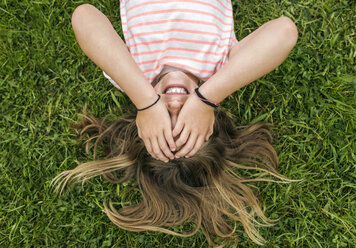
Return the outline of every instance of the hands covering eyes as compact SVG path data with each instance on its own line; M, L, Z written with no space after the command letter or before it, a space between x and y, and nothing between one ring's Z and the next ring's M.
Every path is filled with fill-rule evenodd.
M183 157L191 157L197 152L205 141L207 141L213 132L213 127L215 118L213 108L203 103L196 95L192 94L186 101L181 110L178 116L177 122L173 130L171 127L171 121L169 113L164 103L160 101L154 106L147 110L138 112L136 119L136 123L138 130L139 137L144 141L147 151L156 159L167 162L171 159ZM177 150L178 150L175 155L171 152ZM174 142L174 137L176 137L176 142Z

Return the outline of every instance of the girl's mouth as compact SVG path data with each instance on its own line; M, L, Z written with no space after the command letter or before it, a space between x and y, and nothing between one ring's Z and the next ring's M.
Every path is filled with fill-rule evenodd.
M163 92L163 94L172 95L188 95L189 93L189 91L182 85L180 85L175 84L167 86Z

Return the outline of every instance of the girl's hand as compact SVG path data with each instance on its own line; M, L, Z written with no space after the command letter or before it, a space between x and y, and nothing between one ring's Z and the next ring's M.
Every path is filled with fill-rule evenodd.
M174 151L176 147L172 134L170 117L168 111L166 107L162 102L163 101L158 101L155 105L148 109L142 111L138 111L136 119L136 123L138 130L138 134L140 138L144 141L147 151L151 154L151 156L164 162L168 162L170 160L167 158L174 159L174 156L171 150ZM170 146L168 148L167 142Z
M193 93L187 100L179 113L176 125L173 131L174 138L180 134L179 138L176 141L176 145L180 150L175 154L175 158L184 157L190 157L194 155L200 148L205 141L207 141L213 132L213 127L215 118L214 113L214 108L205 104ZM180 146L185 145L182 147Z

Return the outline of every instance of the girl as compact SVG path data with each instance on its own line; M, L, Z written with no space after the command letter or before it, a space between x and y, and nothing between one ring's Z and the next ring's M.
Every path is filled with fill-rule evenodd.
M125 229L134 231L153 230L184 236L194 235L202 226L209 241L212 234L222 237L234 237L235 230L225 219L224 215L235 223L240 222L251 239L261 245L263 240L254 227L256 213L266 224L271 222L263 213L253 192L244 184L258 179L243 178L237 174L237 169L257 169L284 180L276 171L278 162L276 154L271 144L271 138L266 125L261 123L250 127L235 127L227 115L213 110L220 102L237 90L273 70L283 62L297 41L297 30L295 25L288 17L281 17L266 23L239 42L235 39L231 2L227 0L152 0L148 1L122 0L120 10L126 44L120 38L109 21L99 10L88 4L79 6L73 13L72 23L76 38L84 53L104 71L104 75L118 88L125 92L137 108L137 115L130 115L112 124L86 115L77 127L83 129L81 134L88 133L95 135L88 141L96 139L94 149L101 143L108 153L107 160L88 162L57 176L53 182L60 182L56 189L72 181L85 180L96 175L102 175L112 183L120 183L135 177L143 199L143 203L116 211L110 202L110 209L104 204L109 218L117 225ZM197 225L191 234L179 234L165 228L181 224L186 221L193 221Z

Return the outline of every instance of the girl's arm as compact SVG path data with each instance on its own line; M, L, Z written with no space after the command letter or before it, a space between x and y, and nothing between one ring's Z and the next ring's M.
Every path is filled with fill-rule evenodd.
M204 84L200 88L201 94L211 101L216 102L220 102L228 96L244 86L254 81L278 67L286 58L296 43L298 35L297 27L288 17L280 17L263 25L232 48L229 57L229 62L222 68Z
M294 23L287 17L282 17L266 23L238 43L231 49L229 57L229 62L201 86L199 91L203 96L211 102L220 102L239 89L264 75L270 72L281 64L286 58L296 43L298 35L297 29ZM207 139L212 132L213 115L212 106L210 112L206 105L201 102L194 93L183 107L178 117L177 123L173 131L174 136L181 134L175 145L179 147L185 144L176 155L178 157L186 156L190 157L197 152L202 144L202 140ZM205 117L195 118L195 116L204 112Z
M116 32L107 17L92 5L85 4L76 8L72 17L72 25L77 40L82 50L89 58L112 78L125 92L138 109L144 108L150 105L156 101L157 95L152 87L136 64L123 41ZM171 129L171 123L168 111L163 103L160 100L156 105L146 110L138 112L136 121L138 129L139 135L144 141L148 152L154 157L167 162L169 158L174 159L174 157L171 151L175 149L175 145ZM167 141L171 149L168 148Z

